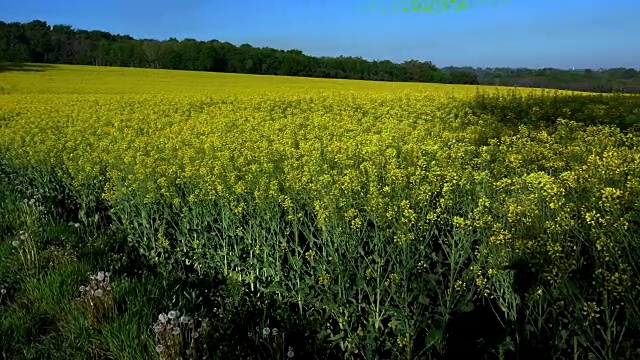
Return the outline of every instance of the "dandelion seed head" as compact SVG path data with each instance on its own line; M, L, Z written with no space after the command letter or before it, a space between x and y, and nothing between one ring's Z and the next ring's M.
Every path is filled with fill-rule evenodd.
M161 323L156 323L155 325L154 323L153 329L155 333L158 333L162 331L163 329L163 324Z
M180 314L179 311L170 311L168 314L168 318L171 319L177 318Z
M103 290L101 289L97 289L99 290L96 290L94 294L96 295L94 296L101 297L102 297L103 293Z
M269 335L270 331L271 330L267 327L266 326L263 330L263 335L265 336Z
M99 281L103 281L105 278L105 272L103 271L99 271L97 277L97 278Z
M277 328L273 328L272 331L271 330L273 336L277 336L279 330Z
M158 318L162 323L166 323L168 320L169 319L167 315L163 313L159 315Z
M12 243L12 244L14 247L18 247L20 245L20 241L16 240L15 239Z

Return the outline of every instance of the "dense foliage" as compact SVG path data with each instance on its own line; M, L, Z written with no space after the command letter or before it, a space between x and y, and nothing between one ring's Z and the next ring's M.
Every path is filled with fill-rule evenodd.
M613 91L640 92L640 75L635 69L615 69L604 71L569 71L554 69L493 69L451 68L439 69L429 61L409 60L398 64L388 60L372 61L350 56L330 57L315 57L306 55L298 50L278 50L270 48L257 48L245 43L239 46L217 40L199 41L192 39L159 41L148 39L136 39L126 35L114 35L107 32L79 30L66 25L48 25L45 21L36 20L28 23L10 23L0 22L0 62L24 62L169 69L326 78L411 82L429 82L462 84L511 85L571 89L585 91L609 92Z
M525 125L538 128L544 128L557 124L560 119L569 119L587 125L612 125L623 131L632 130L640 130L640 96L629 96L622 94L610 94L605 96L595 95L578 95L566 92L550 91L537 92L528 94L513 89L509 91L491 93L484 91L479 91L470 102L473 115L487 115L504 124L513 125Z
M80 224L85 231L118 233L159 274L183 275L187 279L230 279L241 289L221 297L237 308L248 299L266 299L259 308L272 323L305 323L306 329L287 333L270 354L276 359L290 353L323 356L319 342L352 358L514 358L585 358L624 359L637 357L640 346L640 241L640 136L629 123L637 120L637 96L527 93L474 95L474 87L451 87L451 91L426 92L422 87L393 92L393 84L354 82L348 87L319 90L318 82L338 84L338 80L270 79L295 84L290 88L275 86L269 92L254 85L264 77L208 75L208 89L191 84L180 72L131 70L132 76L143 71L150 82L172 84L154 93L147 83L128 83L122 70L102 70L102 83L94 83L90 70L76 67L73 92L65 94L66 83L49 82L49 88L61 87L57 94L39 94L44 77L55 78L58 67L36 73L0 74L0 78L18 91L0 96L0 175L16 194L53 207L58 218ZM179 326L175 313L154 318L139 318L138 329L152 326L156 334L142 349L175 354L193 339L167 336ZM116 275L102 281L97 273L87 286L101 290L99 298L81 294L82 304L95 304L89 328L106 322L114 302L99 302L126 280ZM217 77L247 92L231 94L212 80ZM114 95L110 86L117 79L126 91ZM223 328L237 326L228 318L215 324ZM29 235L15 231L14 237L29 244ZM300 92L299 80L318 90ZM28 247L20 247L20 255L31 253ZM211 338L210 349L223 340ZM263 336L272 336L268 325Z
M590 69L578 69L566 70L551 68L538 69L516 68L483 68L461 67L446 67L441 70L451 74L458 73L469 78L474 78L479 84L492 85L532 87L608 93L615 92L640 93L640 71L632 68ZM455 83L463 83L456 80Z

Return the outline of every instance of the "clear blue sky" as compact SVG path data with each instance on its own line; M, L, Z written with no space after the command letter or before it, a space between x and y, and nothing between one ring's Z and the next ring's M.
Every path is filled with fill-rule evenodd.
M144 38L166 39L170 37L204 40L217 39L239 45L243 43L285 49L297 48L307 54L332 56L343 55L361 56L368 59L387 59L398 61L409 59L430 60L438 66L533 67L585 68L640 67L640 0L511 0L503 5L484 4L476 0L474 7L466 10L435 13L400 12L387 14L365 9L376 1L378 9L393 10L401 0L133 0L2 0L0 4L0 20L7 22L40 19L52 24L65 24L88 30L101 30Z

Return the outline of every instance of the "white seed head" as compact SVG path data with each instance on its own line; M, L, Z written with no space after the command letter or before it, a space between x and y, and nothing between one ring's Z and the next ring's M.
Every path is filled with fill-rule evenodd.
M171 319L177 318L180 314L179 311L170 311L168 314L168 318Z
M277 328L273 328L272 330L272 334L273 336L277 336L278 332L278 329Z
M102 297L103 293L103 290L101 289L97 289L99 290L96 290L94 294L96 295L94 296L101 297Z
M159 315L158 318L162 323L166 323L168 320L169 319L167 315L163 313Z
M157 323L155 324L154 324L153 328L155 333L157 333L161 332L163 328L163 324L161 323Z
M20 245L20 241L16 240L15 239L12 243L12 244L14 247L18 247Z
M290 348L289 346L289 349L287 353L287 357L292 358L294 357L294 353L291 346Z
M0 294L4 295L5 293L6 295L7 290L5 289L1 289L0 292Z
M97 277L97 278L99 281L103 281L105 278L105 272L103 271L99 271Z
M263 330L263 335L265 336L269 335L270 331L271 330L267 327L266 326Z

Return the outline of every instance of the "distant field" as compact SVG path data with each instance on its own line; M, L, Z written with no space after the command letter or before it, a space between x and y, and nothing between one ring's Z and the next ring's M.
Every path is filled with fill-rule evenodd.
M0 94L121 94L190 93L238 94L272 92L300 93L316 91L350 91L380 93L394 93L406 91L418 93L435 92L474 93L478 87L487 90L497 87L481 86L412 83L400 82L382 82L351 80L321 79L294 77L237 74L125 68L60 65L27 64L16 71L0 71Z
M479 96L475 86L373 82L136 69L33 65L0 72L0 191L7 195L0 199L0 263L17 266L0 265L0 276L12 277L15 308L47 296L38 287L13 274L55 265L53 261L38 263L32 250L66 246L69 238L56 235L69 227L78 234L80 244L95 244L99 234L108 244L120 235L131 257L142 257L148 267L135 270L157 277L210 278L218 276L239 285L222 294L226 307L222 316L213 301L179 293L154 296L156 307L146 307L149 291L132 286L121 259L112 263L113 297L106 308L91 307L92 324L66 304L42 300L41 313L67 313L54 321L69 352L80 337L102 354L129 353L111 358L151 358L154 350L186 353L187 344L144 333L158 320L157 334L168 320L158 314L173 309L215 320L205 344L216 350L229 345L237 358L249 359L245 351L265 351L265 358L284 358L295 351L296 358L313 358L319 348L357 357L417 359L465 358L456 349L489 354L521 353L536 358L636 358L640 331L640 207L639 98L516 90L509 95ZM0 328L0 344L11 354L22 354L19 335L20 312L6 311L13 318ZM57 273L65 291L49 283L56 299L71 298L82 283ZM273 325L285 331L279 346L265 345ZM54 218L61 223L47 233L37 221ZM100 297L84 292L84 300L107 301ZM129 298L137 298L138 310L131 310ZM88 327L111 330L93 333L82 330ZM238 304L253 304L253 314ZM111 315L113 301L120 315Z

